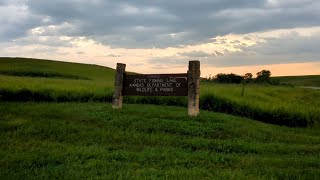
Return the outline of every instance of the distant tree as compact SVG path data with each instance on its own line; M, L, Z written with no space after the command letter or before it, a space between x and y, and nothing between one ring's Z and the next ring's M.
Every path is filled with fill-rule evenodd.
M212 79L211 74L209 74L208 82L209 81L213 80Z
M260 83L264 83L265 82L269 83L270 81L271 72L268 70L263 70L259 72L257 72L256 82Z
M209 78L207 75L205 78L201 78L201 81L209 82L213 81L213 77L212 79L211 74L209 74Z
M245 87L247 83L249 83L253 81L253 77L252 73L246 73L243 77L243 88L242 89L241 96L244 96Z
M245 81L245 83L252 82L253 78L253 74L251 73L246 73L243 77L243 78Z
M242 76L231 73L232 74L226 74L220 73L216 75L215 81L219 83L234 83L238 84L242 82L241 81L243 80L243 77Z

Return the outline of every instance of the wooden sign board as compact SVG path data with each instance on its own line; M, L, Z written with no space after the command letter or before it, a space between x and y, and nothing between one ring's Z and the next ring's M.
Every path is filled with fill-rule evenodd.
M161 74L129 75L125 73L126 64L117 63L115 78L115 88L113 97L112 102L112 107L115 109L121 109L122 107L123 96L188 96L188 112L189 116L197 116L199 113L199 100L200 78L200 61L189 61L188 72L183 74Z
M134 75L124 75L123 80L122 96L187 96L188 94L187 73L183 74L156 74Z

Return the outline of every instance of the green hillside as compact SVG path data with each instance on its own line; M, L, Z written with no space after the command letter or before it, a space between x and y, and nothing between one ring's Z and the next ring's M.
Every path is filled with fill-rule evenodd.
M13 76L15 75L14 72L25 72L27 77L29 72L34 72L51 73L60 74L63 79L63 76L67 76L66 79L68 79L68 75L78 76L78 77L86 79L87 78L93 80L113 80L114 73L114 69L97 65L84 64L68 62L55 61L51 60L38 59L24 58L6 58L2 57L0 60L0 74L6 75L5 71L6 72L13 72ZM32 73L30 76L32 77ZM73 79L72 77L69 79Z
M113 87L114 81L114 71L113 69L101 66L64 62L45 60L22 58L0 58L0 76L1 88L13 90L26 89L34 91L40 91L53 90L57 92L61 91L66 92L73 92L77 93L84 92L88 93L91 92L100 95L105 94L108 90L110 94L110 88Z
M0 179L144 179L286 179L320 179L320 132L318 128L289 128L266 124L248 119L217 113L201 111L200 116L195 118L188 117L186 108L144 105L125 105L122 111L113 111L109 103L0 103Z
M112 98L114 81L114 70L110 68L94 65L81 64L64 62L21 58L0 58L0 101L14 101L61 102L68 102L72 101L83 102L93 101L106 102L111 102ZM200 90L200 109L222 112L250 118L273 124L304 127L318 125L320 121L320 91L309 89L295 88L287 86L253 85L247 85L243 98L241 95L242 89L242 85L227 85L202 82ZM187 106L187 99L184 97L124 97L124 103L154 104L163 105Z
M0 179L153 179L305 179L319 179L320 175L320 108L320 91L287 86L253 85L246 85L244 96L241 96L242 85L236 85L201 83L200 98L200 116L191 118L187 116L187 97L124 97L124 108L118 111L112 110L111 103L114 80L114 69L93 65L21 58L0 58ZM212 112L216 111L236 115L236 116ZM172 105L183 107L163 106L158 105ZM140 104L157 104L157 106Z
M296 86L307 86L320 87L320 75L307 75L305 76L288 76L272 77L272 79L280 81L282 83L290 84Z

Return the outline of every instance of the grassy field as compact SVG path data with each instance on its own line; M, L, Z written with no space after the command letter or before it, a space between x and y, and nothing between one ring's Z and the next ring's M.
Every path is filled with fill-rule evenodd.
M280 81L282 83L290 84L296 86L305 86L320 87L320 75L307 75L305 76L291 76L273 77L272 79Z
M17 58L0 58L0 101L29 101L52 102L64 102L71 101L86 102L90 101L111 102L114 82L114 70L112 69L100 66L42 60ZM282 125L306 127L307 126L318 126L320 122L320 90L296 88L287 86L246 85L244 96L241 97L242 85L234 85L210 84L202 81L200 89L200 107L203 109L227 113L259 120L264 122ZM125 103L153 104L164 105L187 106L187 99L184 97L124 97Z
M67 179L92 178L113 179L117 178L134 179L202 179L206 178L215 179L320 179L320 132L318 128L291 128L272 125L224 114L202 111L199 117L193 118L188 117L186 108L146 105L124 105L123 111L115 111L111 109L111 104L105 103L0 103L0 179Z
M236 85L206 84L202 83L201 100L201 105L205 109L228 113L260 120L266 122L276 124L280 124L292 126L304 126L313 124L318 126L320 122L320 90L297 88L282 86L258 85L248 85L245 87L244 96L241 97L242 85Z
M91 94L97 96L104 96L107 94L112 94L112 90L114 83L114 69L95 65L91 65L44 60L19 58L0 58L0 81L1 83L0 88L11 91L18 91L22 89L29 90L32 92L37 92L46 93L52 97L57 97L61 96L65 93L82 94Z

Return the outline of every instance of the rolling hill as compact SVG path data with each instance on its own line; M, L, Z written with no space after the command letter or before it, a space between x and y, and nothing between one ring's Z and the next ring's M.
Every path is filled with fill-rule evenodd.
M22 58L0 58L0 179L156 179L297 179L320 179L320 133L319 129L320 115L320 91L287 86L247 85L244 96L240 96L242 85L201 83L200 114L197 118L187 116L186 97L125 97L123 110L113 110L110 105L114 80L114 69L100 66Z
M63 102L86 102L90 101L99 102L111 102L113 93L114 77L115 69L94 65L73 63L34 59L22 58L0 58L0 101L10 101ZM243 98L241 95L242 85L214 84L203 82L200 89L200 108L206 110L222 112L250 118L269 123L291 126L298 126L302 127L318 125L320 121L320 91L307 89L296 88L288 86L252 85L247 85ZM124 97L124 103L154 104L163 105L187 106L187 99L184 97Z

